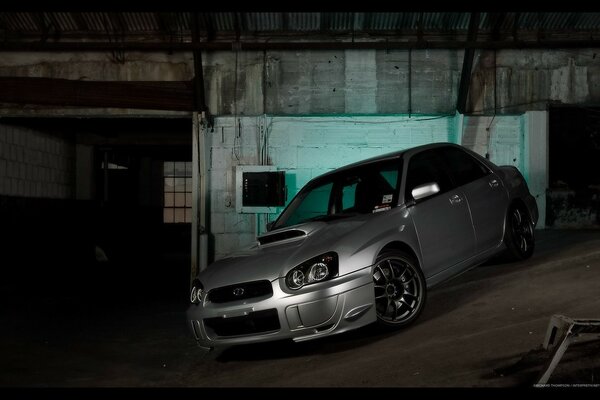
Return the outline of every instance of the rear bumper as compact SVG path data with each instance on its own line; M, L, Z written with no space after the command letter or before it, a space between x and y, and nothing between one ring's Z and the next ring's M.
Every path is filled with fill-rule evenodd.
M533 222L534 226L536 226L538 221L539 215L537 203L534 197L530 194L529 194L523 199L526 206L527 207Z

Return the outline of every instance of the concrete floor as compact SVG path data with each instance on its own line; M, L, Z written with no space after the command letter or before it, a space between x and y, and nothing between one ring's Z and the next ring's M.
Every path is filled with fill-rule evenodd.
M197 348L187 329L184 313L187 296L162 298L156 288L132 287L128 297L98 287L71 297L47 290L38 292L4 287L1 292L0 339L0 386L39 387L170 386L216 387L251 386L371 387L378 386L426 387L510 387L531 385L542 365L538 356L551 315L561 314L575 318L600 318L600 231L542 231L538 233L537 249L531 260L519 263L490 262L430 291L427 305L419 321L409 328L395 332L382 332L372 327L316 341L301 343L281 342L237 347L206 353ZM600 347L597 342L573 344L549 383L597 383L600 378Z

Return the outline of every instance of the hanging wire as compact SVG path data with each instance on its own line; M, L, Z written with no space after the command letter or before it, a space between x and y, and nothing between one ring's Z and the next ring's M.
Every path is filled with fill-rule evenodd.
M232 153L235 157L238 162L240 159L239 148L238 150L239 143L238 143L240 135L241 127L241 122L237 114L237 96L238 74L238 55L239 51L235 50L235 65L234 88L233 98L234 118L234 143Z
M485 155L486 159L490 159L491 141L491 127L494 120L496 116L497 110L497 58L496 60L497 53L494 48L494 84L493 88L494 92L494 113L492 118L486 130L487 134L487 150Z

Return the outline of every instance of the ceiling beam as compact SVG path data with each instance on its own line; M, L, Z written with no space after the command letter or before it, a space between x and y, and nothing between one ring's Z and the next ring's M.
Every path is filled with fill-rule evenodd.
M207 109L205 98L205 92L203 71L202 62L202 49L193 49L194 71L194 111L206 111ZM192 16L192 37L193 43L197 43L199 36L199 26L200 14L196 12Z
M57 106L102 107L188 111L193 111L193 90L190 81L173 81L165 82L143 81L122 82L118 81L90 81L44 78L22 77L0 77L0 102L20 104L33 104Z
M475 49L473 48L465 48L464 57L459 88L456 108L459 113L464 114L466 110L467 98L471 80L471 74ZM469 24L468 40L473 42L476 41L479 28L479 24L480 16L478 12L473 12L470 17Z
M207 39L208 41L212 41L215 39L216 35L216 31L213 24L213 20L208 13L201 13L206 29Z
M230 50L234 49L250 51L255 50L328 50L351 49L491 49L574 48L585 48L600 47L600 39L591 39L577 40L573 40L499 41L400 41L323 41L301 42L271 42L243 41L238 43L226 41L200 42L195 43L189 42L76 42L5 41L0 42L0 51L23 51L27 52L44 51L105 51L118 50L141 51L182 51L205 50Z
M503 24L506 19L508 13L504 12L499 12L501 13L491 13L492 20L491 37L492 40L496 41L501 39L502 27Z

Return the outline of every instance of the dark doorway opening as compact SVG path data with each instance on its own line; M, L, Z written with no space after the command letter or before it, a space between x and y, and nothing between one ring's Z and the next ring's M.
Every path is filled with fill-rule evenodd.
M0 211L4 221L15 221L0 227L11 259L11 286L21 291L32 292L47 300L59 301L61 306L113 304L116 308L125 303L145 304L149 302L176 301L183 304L188 295L191 248L191 224L187 222L167 224L163 221L165 181L163 168L165 161L190 162L192 158L192 118L144 118L138 117L92 118L31 118L3 118L3 122L62 137L73 145L72 184L74 188L71 198L17 198L0 199ZM80 158L81 148L87 156Z
M546 222L549 227L560 228L600 228L600 107L565 107L551 107L549 113L549 187L547 195L547 213Z

